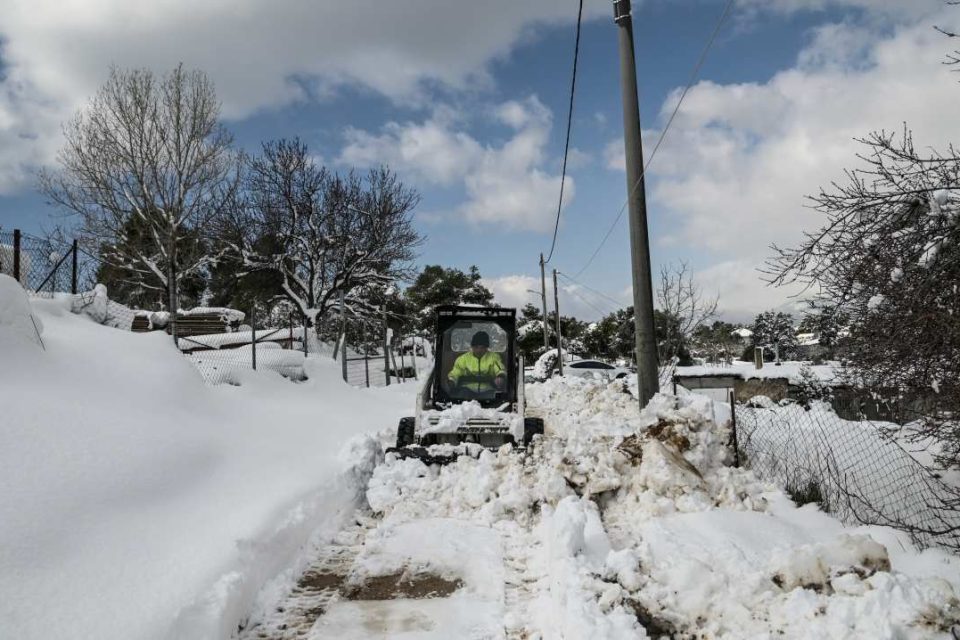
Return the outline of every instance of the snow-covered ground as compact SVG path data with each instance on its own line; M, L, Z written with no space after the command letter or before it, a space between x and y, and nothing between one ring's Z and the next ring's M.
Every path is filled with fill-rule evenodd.
M397 417L411 413L415 384L355 390L342 382L338 364L320 357L306 360L307 383L294 384L270 372L244 372L235 386L209 387L165 335L123 333L70 313L68 300L33 301L36 324L0 276L0 487L0 638L309 638L471 638L584 639L666 637L695 638L949 638L960 617L960 559L938 550L916 551L905 535L880 527L848 528L810 505L798 509L781 491L747 471L730 467L726 408L694 394L660 395L641 412L627 383L555 378L526 388L530 409L545 419L548 433L529 450L482 451L473 444L453 464L439 467L381 452L394 435Z
M705 376L733 376L745 379L786 379L793 384L801 383L803 371L808 371L817 379L823 382L830 382L837 378L840 370L839 363L828 363L816 365L803 361L784 361L778 364L766 361L761 369L756 369L755 364L751 362L736 360L729 365L715 364L676 367L675 375L692 377Z
M728 467L727 428L717 424L716 411L702 395L659 396L641 413L625 385L575 379L554 379L527 388L530 404L547 420L547 435L530 451L474 451L441 468L390 454L374 471L366 493L373 521L362 515L364 530L345 547L342 542L315 552L324 587L310 600L309 585L300 584L293 600L277 599L283 587L262 595L242 638L258 638L264 630L284 629L292 601L301 603L296 618L306 629L302 634L265 637L348 638L645 638L952 638L950 630L959 620L960 560L939 550L916 551L904 535L879 527L848 528L812 506L797 508L782 492L746 471ZM460 584L458 591L431 598L355 599L345 586L401 574L414 582L418 576L434 576Z
M228 638L266 580L294 562L301 545L321 528L338 529L352 510L374 458L361 446L345 457L337 455L352 436L393 426L413 405L414 384L365 391L343 384L338 363L313 357L304 364L310 380L296 385L271 372L243 372L239 386L210 387L164 333L136 334L106 327L71 312L69 299L31 301L45 350L40 346L14 280L0 275L0 421L0 639L94 638L99 639Z

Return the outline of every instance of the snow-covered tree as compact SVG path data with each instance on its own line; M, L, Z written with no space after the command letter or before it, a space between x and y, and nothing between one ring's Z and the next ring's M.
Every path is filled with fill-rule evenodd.
M191 238L203 233L230 200L236 183L236 156L231 150L231 137L219 123L220 104L210 80L200 71L186 71L181 65L160 79L148 70L111 70L110 76L85 109L64 126L65 145L58 154L59 169L41 172L40 189L51 201L80 217L82 240L91 252L98 253L138 286L163 291L168 309L176 310L179 303L178 288L182 282L204 272L215 258L204 251L180 251ZM135 239L129 235L134 229L139 236Z
M765 347L764 358L772 359L776 353L782 359L791 359L797 355L798 343L793 318L790 314L770 310L757 315L752 328L752 345L748 350L752 352L753 347Z
M899 136L879 131L860 141L867 151L860 156L866 165L847 173L847 181L822 192L812 200L826 218L825 225L796 248L780 249L770 265L774 283L804 282L820 291L818 305L829 312L848 314L850 323L847 341L850 381L867 386L877 396L895 400L907 410L906 418L923 418L926 427L920 436L935 435L949 443L943 457L948 463L960 460L960 372L960 193L960 156L954 148L918 152L907 129Z
M264 143L261 154L247 162L242 200L221 233L221 239L239 256L240 274L270 272L278 275L280 292L312 323L322 319L331 310L362 316L377 315L380 305L374 291L382 292L389 284L410 274L410 264L422 239L412 226L412 212L421 197L415 190L403 184L391 170L382 167L362 176L351 172L343 177L317 164L304 142L294 139Z
M482 284L482 276L476 266L471 266L467 273L455 268L446 268L440 265L426 265L406 291L405 295L417 319L418 329L429 334L433 332L434 320L433 310L438 305L460 305L465 304L489 306L493 304L493 293Z

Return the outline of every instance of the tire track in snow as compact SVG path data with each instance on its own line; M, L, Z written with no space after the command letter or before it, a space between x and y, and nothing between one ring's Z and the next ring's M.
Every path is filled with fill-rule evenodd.
M340 599L342 586L349 575L354 560L362 549L367 536L379 524L379 519L366 512L358 510L349 525L338 532L331 543L320 548L304 573L299 577L295 586L275 608L271 614L253 622L239 632L238 640L300 640L308 637L314 624L326 611L332 603Z

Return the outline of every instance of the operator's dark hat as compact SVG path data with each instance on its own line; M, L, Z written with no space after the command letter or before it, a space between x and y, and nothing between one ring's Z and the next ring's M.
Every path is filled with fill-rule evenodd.
M471 340L471 347L478 346L490 347L490 339L488 333L484 331L477 331L473 336Z

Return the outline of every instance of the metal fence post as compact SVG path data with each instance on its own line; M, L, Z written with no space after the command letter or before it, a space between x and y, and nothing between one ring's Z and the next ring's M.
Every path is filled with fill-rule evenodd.
M308 342L309 338L308 323L308 317L306 314L302 314L303 340L303 349L305 357L309 357L309 349Z
M72 245L72 266L71 289L72 294L77 294L78 284L78 240L74 239Z
M364 359L366 382L366 387L369 389L370 383L369 359L366 326L364 322L362 332L362 346Z
M383 343L384 347L384 363L385 383L387 387L391 383L390 379L391 375L390 373L389 350L389 329L386 303L383 307L384 337Z
M63 260L66 256L62 257L64 258L59 259L54 267L51 278L50 287L51 297L53 297L56 292L57 288L57 283L59 276L59 270Z
M735 394L732 389L729 393L729 398L731 411L732 433L734 452L734 466L738 468L740 467L740 462L736 415L736 409Z
M250 312L251 320L251 331L252 363L253 370L257 370L256 353L256 324L255 307L252 307Z
M21 231L18 229L14 229L13 234L13 278L22 284L21 279Z
M347 359L347 344L346 321L345 312L341 306L342 328L340 341L342 373L343 379L345 382L349 382Z

